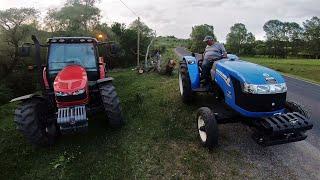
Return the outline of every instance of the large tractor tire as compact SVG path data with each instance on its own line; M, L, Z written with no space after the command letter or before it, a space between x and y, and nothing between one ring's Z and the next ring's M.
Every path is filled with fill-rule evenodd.
M218 128L218 124L214 114L208 107L203 107L199 109L198 108L197 117L197 128L201 142L203 146L208 148L211 149L217 146L218 146L218 139L219 133Z
M179 86L180 92L183 102L187 103L191 101L193 98L193 92L191 87L191 83L188 70L187 65L186 63L182 63L180 64L179 79Z
M125 123L122 113L120 105L120 102L115 89L115 88L110 81L99 86L101 96L103 105L106 113L109 124L112 128L118 128L122 127Z
M34 98L23 102L21 104L15 111L14 116L14 120L17 126L17 128L25 137L31 144L44 147L48 146L53 145L58 134L58 129L55 121L49 122L48 115L50 114L49 111L48 106L45 100L39 99Z
M287 101L285 105L285 109L289 112L297 112L306 117L306 118L310 118L310 114L302 108L302 106L296 103L291 101Z

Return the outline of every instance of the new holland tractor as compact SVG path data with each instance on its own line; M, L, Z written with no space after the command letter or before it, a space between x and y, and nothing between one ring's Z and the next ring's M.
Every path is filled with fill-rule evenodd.
M25 57L30 56L31 45L35 45L35 59L37 72L42 91L39 93L31 94L13 99L11 102L20 102L14 114L14 120L18 129L30 143L40 146L45 146L52 145L55 141L56 137L61 134L79 132L86 132L88 125L88 115L101 110L105 112L105 117L111 127L115 128L119 128L124 125L124 122L118 97L115 88L112 83L113 78L106 76L104 59L99 56L98 47L102 47L110 50L110 44L106 42L99 42L97 39L89 37L59 37L49 38L46 45L40 44L36 36L32 36L33 43L28 43L20 48L20 56ZM41 47L46 48L47 52L46 65L42 64L40 51Z
M287 87L284 78L278 73L271 69L239 59L236 55L228 54L227 58L221 59L215 62L210 72L211 80L209 84L203 84L201 72L202 72L201 66L204 56L197 58L193 52L192 56L184 56L180 62L179 79L179 84L182 100L189 103L195 100L195 93L200 92L207 92L213 95L218 104L214 110L207 107L201 107L197 113L197 131L203 146L212 148L218 145L218 124L225 123L241 122L251 127L253 131L252 137L259 145L268 146L299 141L303 140L307 138L306 131L312 129L313 126L309 119L308 113L299 105L293 102L287 101Z

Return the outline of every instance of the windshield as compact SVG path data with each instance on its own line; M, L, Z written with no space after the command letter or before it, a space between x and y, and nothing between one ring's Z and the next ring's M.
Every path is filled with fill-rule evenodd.
M54 43L50 45L50 52L49 56L48 61L49 72L54 73L60 70L69 65L73 64L77 64L83 66L88 71L96 71L97 68L95 56L94 47L92 43L72 44L59 44Z

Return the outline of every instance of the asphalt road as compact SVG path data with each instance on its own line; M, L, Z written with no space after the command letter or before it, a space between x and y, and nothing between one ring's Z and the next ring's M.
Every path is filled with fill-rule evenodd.
M220 133L227 137L230 136L230 142L226 142L230 148L237 148L245 156L247 163L253 163L257 168L256 172L250 172L255 174L258 179L268 178L272 174L281 179L289 179L293 178L304 179L320 179L320 102L320 86L312 83L290 77L285 77L288 88L288 99L296 102L300 104L311 113L311 119L313 122L314 126L312 130L308 131L308 138L304 141L287 144L268 147L266 148L260 147L248 139L250 135L250 131L244 127L238 127L241 125L222 125ZM179 47L174 50L179 56L190 55L190 53L183 48ZM265 172L257 172L262 170Z

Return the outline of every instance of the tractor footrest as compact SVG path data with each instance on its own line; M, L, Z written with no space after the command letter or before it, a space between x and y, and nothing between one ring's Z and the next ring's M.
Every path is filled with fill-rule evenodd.
M265 146L269 146L273 145L299 141L306 139L307 135L305 135L305 131L312 129L313 125L310 120L306 117L296 112L288 113L260 119L254 121L254 125L257 131L253 134L253 138L257 141L257 143Z
M68 133L86 131L88 126L88 122L86 112L86 108L83 104L83 106L79 106L63 108L59 108L58 110L58 114L57 123L59 124L61 132L64 133Z

